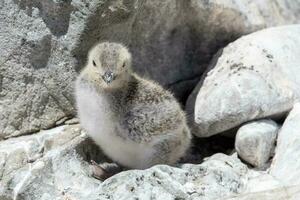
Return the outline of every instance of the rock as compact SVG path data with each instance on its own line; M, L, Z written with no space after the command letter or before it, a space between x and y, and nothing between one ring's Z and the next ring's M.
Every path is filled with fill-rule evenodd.
M267 26L299 22L299 2L286 0L241 2L236 0L223 2L215 0L211 1L198 0L186 1L127 1L119 0L97 1L70 0L66 1L54 0L41 1L33 0L7 0L0 3L0 45L3 49L0 53L0 134L1 139L30 133L49 128L62 123L69 118L74 117L75 113L73 94L73 80L84 64L87 51L95 42L107 40L124 43L129 46L133 53L135 71L143 75L156 80L174 92L183 102L198 80L212 56L218 49L242 35Z
M275 177L269 171L264 171L248 170L247 177L247 183L245 188L242 194L234 195L227 200L251 200L262 199L273 200L292 199L297 200L300 196L300 184L296 185L290 184L286 185L282 180Z
M88 163L83 160L93 159L97 161L101 160L103 161L107 160L95 145L87 138L78 125L65 125L49 130L42 131L37 134L8 139L0 142L0 156L1 160L0 167L0 175L1 179L0 186L0 199L6 198L9 199L26 199L30 200L39 199L52 199L56 200L63 199L71 199L75 196L78 199L84 199L91 196L91 199L98 199L93 194L102 183L90 176L91 172Z
M91 200L104 199L132 199L136 198L145 199L152 197L152 199L196 199L214 199L222 197L227 197L243 192L246 186L247 178L246 174L248 173L247 166L240 162L236 155L228 156L224 154L216 154L208 158L201 164L185 164L174 167L163 165L158 165L146 170L129 170L118 174L102 182L91 177L91 169L86 161L93 159L100 163L108 161L94 144L89 140L85 136L77 125L64 125L51 130L43 131L37 134L8 139L0 142L0 156L1 160L0 167L1 176L0 189L0 199L17 199L32 200L41 199L45 200L51 199L55 200L66 199L87 199Z
M298 178L300 170L300 166L298 162L300 145L299 137L300 124L300 103L296 103L288 116L279 132L277 141L277 145L275 153L275 157L273 159L271 167L266 171L259 171L249 170L247 175L248 179L245 189L241 195L233 195L236 197L228 198L234 200L253 199L267 199L271 200L292 199L296 200L300 198L300 183Z
M281 180L271 175L268 171L264 171L248 170L247 177L247 183L245 188L242 194L234 195L233 194L231 198L227 198L225 199L231 200L237 199L235 200L242 199L248 200L253 199L271 199L269 200L278 199L278 200L285 199L298 199L300 194L299 187L300 185L295 186L289 185L284 185L281 181Z
M300 149L300 103L297 103L289 114L282 127L279 133L277 141L277 145L274 158L270 170L270 174L277 179L281 181L281 183L287 186L294 185L300 185L300 179L299 181L300 171L300 162L299 164Z
M80 135L79 127L78 125L67 128L64 126L58 127L48 131L42 131L38 134L36 134L14 138L0 142L0 158L1 156L0 172L1 182L0 187L0 191L4 191L5 187L9 187L9 183L16 172L21 169L25 167L26 169L30 167L32 162L33 163L40 158L49 151L56 148L61 146L69 142L74 138Z
M266 29L243 37L230 44L220 53L222 55L216 60L212 61L212 69L205 75L191 95L187 104L188 116L191 116L194 134L200 137L206 137L211 136L238 126L245 122L260 118L280 116L291 109L295 101L300 98L300 68L298 67L300 63L300 47L300 25L292 25Z
M88 139L78 125L64 125L53 129L43 131L37 134L8 139L0 142L0 199L10 200L15 199L34 200L39 199L46 200L51 199L55 200L66 199L88 200L109 199L167 199L225 199L229 198L238 199L269 196L274 192L280 197L297 197L299 190L291 185L283 185L280 179L265 172L250 170L238 159L236 154L230 156L223 154L216 154L207 158L200 164L179 164L175 167L164 165L158 165L145 170L130 170L119 173L103 182L91 177L91 169L87 161L92 159L100 163L109 161L92 141ZM288 190L283 194L283 188Z
M235 143L235 148L238 154L242 159L255 167L261 168L265 167L271 156L275 148L275 144L279 128L277 124L271 120L257 120L259 121L250 122L240 127L237 133Z
M2 27L0 35L0 42L2 49L0 56L0 94L1 98L0 105L0 138L6 138L34 132L54 126L56 121L66 117L69 117L75 113L72 91L72 82L76 74L74 68L75 60L70 52L71 44L75 42L74 34L79 34L84 20L80 15L88 10L84 5L69 1L42 1L30 0L26 1L16 0L9 0L0 2L0 26ZM73 24L76 20L79 24Z
M55 200L66 199L87 199L96 200L99 195L97 191L101 185L101 182L91 177L90 169L87 163L82 161L82 158L73 150L68 149L57 152L53 151L40 160L32 164L29 169L18 172L12 179L11 186L14 186L13 191L13 197L26 200L37 199L51 199Z
M263 171L259 171L255 169L249 169L248 172L247 177L248 179L246 187L242 194L245 194L256 193L265 191L272 190L285 187L281 182L281 181L277 179L270 174L269 175L268 170Z
M132 199L136 198L141 199L147 199L151 197L153 199L164 199L168 200L179 199L216 199L225 197L242 192L244 188L245 181L244 176L247 172L247 167L240 162L236 157L236 155L230 157L223 154L216 154L199 165L185 164L180 168L176 168L163 165L159 165L146 170L136 170L124 172L116 175L105 181L102 186L103 197L108 197L111 199Z
M298 185L296 186L284 187L278 188L271 190L267 190L262 192L254 193L249 193L226 199L227 200L256 200L260 199L267 200L283 200L287 199L292 200L298 200L300 197L300 185Z

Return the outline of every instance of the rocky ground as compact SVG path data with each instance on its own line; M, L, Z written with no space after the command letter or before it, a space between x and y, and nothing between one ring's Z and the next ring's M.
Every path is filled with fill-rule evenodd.
M248 199L300 199L300 139L300 24L300 1L290 0L244 0L212 1L200 0L181 1L125 0L65 0L2 0L0 4L0 85L0 200L38 200L149 199L177 199ZM84 64L87 51L95 42L105 40L121 42L129 47L133 54L133 67L137 73L155 80L174 93L186 111L194 137L193 145L187 156L174 166L159 165L146 170L127 170L102 182L92 177L89 161L94 160L100 163L111 162L87 136L76 119L73 94L73 81Z

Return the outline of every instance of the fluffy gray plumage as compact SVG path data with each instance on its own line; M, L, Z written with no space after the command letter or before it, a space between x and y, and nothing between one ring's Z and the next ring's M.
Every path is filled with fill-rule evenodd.
M111 159L124 166L132 168L144 169L157 164L174 164L178 159L184 155L190 144L191 137L184 114L178 103L171 93L165 90L155 82L142 78L131 72L131 55L125 47L119 44L106 42L99 44L92 48L89 53L87 65L82 71L76 81L76 99L79 117L82 127L86 130L88 134L102 149Z

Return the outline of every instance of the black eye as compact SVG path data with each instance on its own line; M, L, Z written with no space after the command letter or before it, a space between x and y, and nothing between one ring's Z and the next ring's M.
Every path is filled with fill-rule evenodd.
M93 64L96 68L96 64L94 60L93 59Z

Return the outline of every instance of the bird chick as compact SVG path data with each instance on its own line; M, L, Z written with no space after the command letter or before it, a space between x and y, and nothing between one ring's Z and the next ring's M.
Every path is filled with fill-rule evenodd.
M117 163L128 168L143 169L150 167L157 164L174 164L183 156L190 145L191 135L187 125L185 115L180 106L172 94L153 81L147 80L132 72L131 65L131 55L125 46L117 43L104 42L96 45L89 51L87 64L81 72L76 81L75 92L77 106L80 123L87 133L103 151L107 156Z

